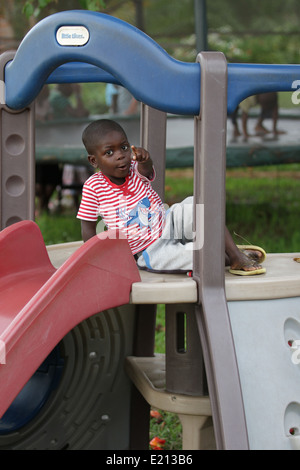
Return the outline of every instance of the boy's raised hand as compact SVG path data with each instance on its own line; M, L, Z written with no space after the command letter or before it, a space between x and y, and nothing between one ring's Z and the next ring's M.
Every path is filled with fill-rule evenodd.
M153 178L154 172L153 167L152 160L148 151L141 147L136 148L136 147L132 145L131 147L133 154L132 156L133 160L137 161L138 165L138 171L144 176L148 178Z
M146 163L149 159L150 161L150 155L148 151L141 147L136 148L133 144L131 147L133 153L132 158L139 163Z

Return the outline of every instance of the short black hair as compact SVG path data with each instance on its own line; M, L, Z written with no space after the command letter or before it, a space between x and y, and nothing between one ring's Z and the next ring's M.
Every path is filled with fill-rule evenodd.
M87 126L83 132L82 136L82 140L85 147L89 155L95 154L96 148L99 144L99 142L103 137L105 135L109 132L113 131L117 131L124 134L127 139L126 133L120 124L115 121L108 119L99 119L101 120L94 121Z

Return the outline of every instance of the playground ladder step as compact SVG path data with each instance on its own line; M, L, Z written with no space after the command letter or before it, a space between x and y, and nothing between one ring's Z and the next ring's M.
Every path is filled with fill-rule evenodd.
M198 450L211 449L215 448L214 434L212 425L210 400L208 396L191 396L173 393L169 393L165 388L165 355L161 354L152 357L137 357L131 356L126 358L125 365L125 370L132 381L147 402L154 408L170 412L178 415L182 425L182 444L183 450Z

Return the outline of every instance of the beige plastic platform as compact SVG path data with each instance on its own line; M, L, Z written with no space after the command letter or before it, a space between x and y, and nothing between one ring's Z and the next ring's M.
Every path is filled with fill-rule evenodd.
M266 274L251 276L235 276L226 271L225 278L225 282L226 296L228 301L244 300L261 300L292 297L300 296L300 263L295 262L293 258L300 257L300 253L287 253L283 254L268 254L266 260L263 265L267 270ZM144 271L140 271L142 283L133 283L131 297L131 303L136 304L156 304L193 303L197 302L197 289L196 282L185 275L165 274L156 274ZM47 247L50 259L54 266L58 268L83 242L72 242L70 243L52 245Z
M125 366L127 374L147 402L153 407L174 413L178 415L182 424L182 444L183 450L193 450L215 449L215 443L209 396L198 397L176 394L167 392L165 388L165 355L157 355L153 357L128 357ZM300 253L288 254L268 254L264 265L267 270L267 274L252 276L235 276L226 271L225 276L225 283L227 301L260 300L294 297L300 297L300 263L295 262L294 258L300 257ZM156 304L197 303L197 289L196 282L185 275L157 274L141 271L141 282L132 284L131 304ZM83 242L75 242L58 245L52 245L47 248L51 260L54 266L59 267Z
M183 450L206 450L215 449L215 443L213 427L211 415L212 415L209 397L205 396L201 397L189 396L166 392L165 387L165 355L155 355L155 357L144 358L136 357L127 357L125 365L125 370L132 381L148 403L155 408L177 414L182 424L182 446Z

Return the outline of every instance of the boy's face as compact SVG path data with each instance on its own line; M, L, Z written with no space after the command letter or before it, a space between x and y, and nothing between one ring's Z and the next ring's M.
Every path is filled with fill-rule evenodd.
M129 169L131 164L131 149L129 143L125 134L114 130L107 133L103 139L98 144L95 154L88 157L89 161L94 168L99 168L103 174L111 180L115 184L120 185L124 183L126 177L129 173Z

